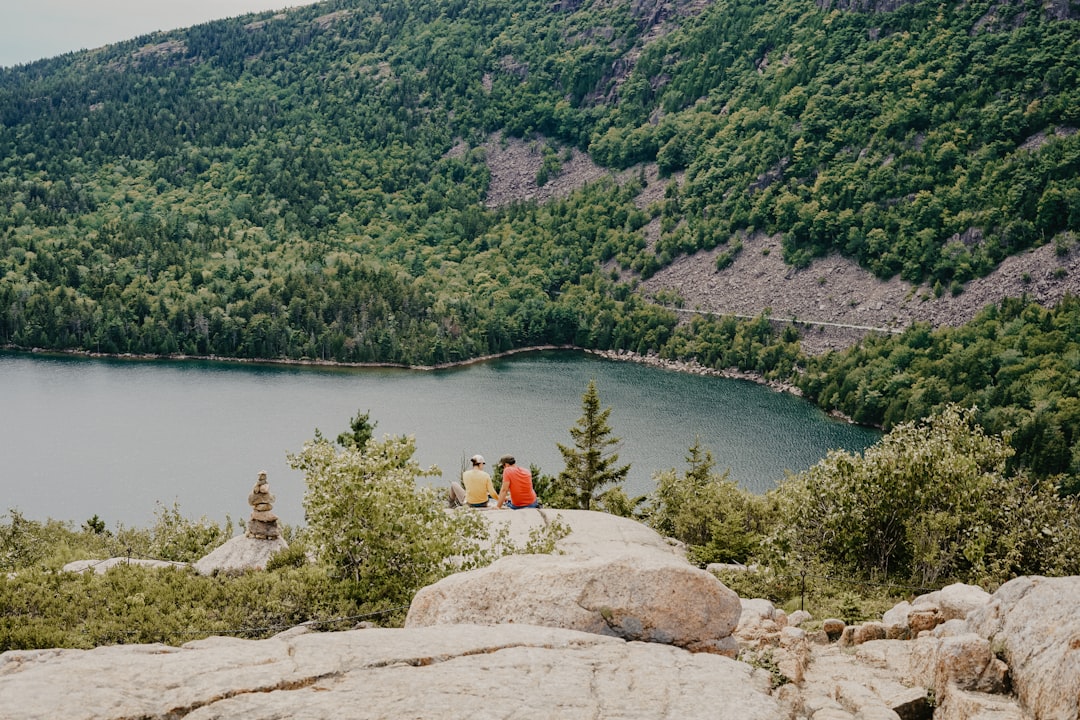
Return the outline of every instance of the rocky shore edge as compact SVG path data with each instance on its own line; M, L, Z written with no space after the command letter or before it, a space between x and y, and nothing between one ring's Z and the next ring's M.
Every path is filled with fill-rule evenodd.
M434 371L457 368L525 354L552 351L580 352L614 361L638 363L662 369L708 376L715 376L750 381L801 397L802 391L795 385L766 379L762 375L733 368L720 370L703 366L695 360L685 361L663 359L654 354L643 355L634 351L620 350L597 350L569 344L550 344L518 348L456 361L427 365L387 362L350 362L302 358L249 358L213 355L109 353L80 350L60 350L37 348L25 348L8 345L0 347L4 351L34 355L139 361L157 361L180 362L190 361L261 365L303 366L331 368L391 368L420 371Z
M758 373L740 370L736 368L717 369L704 366L695 360L675 360L662 358L653 354L643 355L634 351L618 350L584 350L587 353L615 361L634 362L662 369L693 374L749 381L772 389L799 397L803 397L803 391L793 384L769 379Z

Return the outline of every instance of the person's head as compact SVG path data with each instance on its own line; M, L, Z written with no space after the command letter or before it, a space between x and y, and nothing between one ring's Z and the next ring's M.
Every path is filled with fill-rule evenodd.
M469 459L473 467L480 467L484 465L485 461L482 455L476 454Z
M502 456L499 461L499 466L511 466L515 464L515 460L514 456L508 454Z

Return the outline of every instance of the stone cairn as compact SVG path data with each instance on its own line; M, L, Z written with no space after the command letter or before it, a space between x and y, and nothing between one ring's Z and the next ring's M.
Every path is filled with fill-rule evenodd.
M255 484L248 498L248 502L253 508L245 535L250 538L269 540L279 539L280 534L277 522L278 518L272 511L272 507L275 497L269 490L266 471L261 471Z

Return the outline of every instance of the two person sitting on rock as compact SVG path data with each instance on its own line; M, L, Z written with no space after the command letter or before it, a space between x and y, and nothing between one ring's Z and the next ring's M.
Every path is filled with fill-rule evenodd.
M502 472L502 482L497 501L497 508L501 509L504 505L512 509L535 508L539 507L539 501L533 487L531 471L517 465L513 455L503 455L498 462Z
M469 507L478 508L488 508L489 498L499 500L494 489L490 474L484 470L485 461L482 455L476 454L470 458L471 468L462 473L462 482L465 492L465 501Z

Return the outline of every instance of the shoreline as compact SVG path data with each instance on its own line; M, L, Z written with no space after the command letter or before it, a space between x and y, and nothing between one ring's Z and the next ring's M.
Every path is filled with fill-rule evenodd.
M568 351L579 352L613 361L631 362L661 369L692 374L750 381L802 398L803 392L795 385L765 379L762 375L731 368L721 370L705 367L695 360L685 361L663 359L655 355L643 355L629 350L597 350L569 344L558 345L550 344L518 348L457 361L432 365L416 365L388 362L349 362L301 358L247 358L210 355L114 353L107 353L79 350L59 350L39 348L23 348L7 345L0 348L8 352L38 355L138 361L198 361L228 363L311 367L372 369L387 368L429 372L462 367L523 354L550 351Z
M410 365L405 363L383 362L349 362L302 358L250 358L212 355L108 353L80 350L62 350L39 348L28 348L6 345L0 349L7 352L37 355L99 359L142 361L171 361L176 362L195 361L258 365L274 365L331 368L381 369L395 369L425 371L433 371L457 368L526 353L549 351L573 351L592 352L587 349L571 345L546 345L512 349L504 352L474 357L469 359L433 365Z
M747 381L767 387L777 392L786 393L802 399L805 395L800 388L790 383L767 379L758 373L743 371L736 368L719 369L709 368L700 364L695 360L688 361L663 359L654 355L642 355L632 351L583 350L587 353L595 355L614 361L633 362L664 370ZM850 417L836 410L825 411L829 417L854 425L858 424ZM867 426L881 430L879 426Z
M411 365L403 363L379 362L360 363L323 360L307 358L296 359L242 358L221 356L140 354L130 353L103 353L81 350L57 350L38 348L29 349L6 345L1 349L7 352L102 359L144 361L198 361L258 365L275 365L325 368L396 369L430 372L457 368L524 354L549 351L569 351L580 352L616 362L631 362L669 371L747 381L803 399L803 391L793 384L767 379L757 373L742 371L736 368L716 369L703 366L695 360L670 360L626 350L596 350L568 344L560 345L550 344L513 349L458 361L433 365ZM825 412L831 417L852 424L857 424L844 414L834 410Z
M705 376L720 377L730 379L744 380L768 387L778 392L783 392L802 398L803 394L800 388L792 384L768 379L759 374L740 370L736 368L716 369L703 366L695 360L686 361L664 359L654 355L642 355L633 351L585 350L585 352L615 361L634 362L656 368Z

